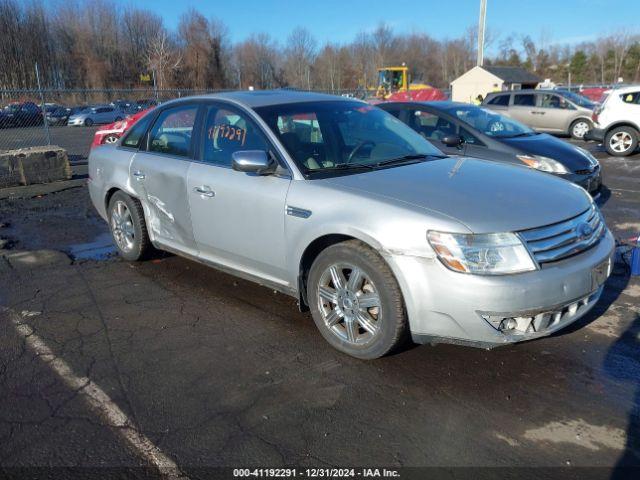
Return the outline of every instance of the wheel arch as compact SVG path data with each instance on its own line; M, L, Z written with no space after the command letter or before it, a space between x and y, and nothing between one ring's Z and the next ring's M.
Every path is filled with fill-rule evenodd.
M308 244L300 257L298 268L298 279L297 284L299 307L301 311L308 311L307 292L307 280L310 269L313 263L320 253L330 246L350 240L356 240L361 242L373 250L378 250L378 242L366 235L360 233L360 232L351 232L331 233L326 233L317 237Z
M640 136L640 126L633 123L625 120L626 121L621 121L615 122L608 126L605 130L605 136L612 130L615 128L622 127L629 127L633 128Z

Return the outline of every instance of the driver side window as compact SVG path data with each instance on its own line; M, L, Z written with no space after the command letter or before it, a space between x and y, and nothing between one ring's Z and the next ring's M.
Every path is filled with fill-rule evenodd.
M195 122L198 107L194 105L190 105L167 109L160 114L153 127L149 135L149 151L166 154L184 157L189 157L191 150L191 144L193 127Z
M207 111L204 138L203 161L209 163L230 168L232 164L232 154L237 151L250 150L259 150L268 151L269 149L267 141L254 123L243 113L227 108L215 106L210 106Z

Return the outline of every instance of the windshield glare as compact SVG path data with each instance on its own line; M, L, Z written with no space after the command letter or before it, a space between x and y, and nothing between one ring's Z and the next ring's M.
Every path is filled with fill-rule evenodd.
M416 161L418 156L443 156L443 154L418 134L391 115L373 106L359 102L329 101L279 105L257 108L256 112L262 117L282 143L303 173L307 174L343 168L373 166L386 161L408 157L406 161Z
M460 106L450 110L449 113L454 115L459 119L485 134L492 137L501 138L505 138L517 136L532 135L536 134L531 128L512 119L487 109L471 106Z

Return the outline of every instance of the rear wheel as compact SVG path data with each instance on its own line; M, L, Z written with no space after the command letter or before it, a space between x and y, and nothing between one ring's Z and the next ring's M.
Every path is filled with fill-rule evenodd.
M612 128L605 136L605 147L608 153L613 156L625 156L629 155L635 151L638 145L638 131L632 127L626 126Z
M143 259L148 256L152 249L151 243L149 238L142 207L140 203L123 192L119 191L114 194L110 200L108 209L110 230L119 253L125 259L131 261L137 261Z
M573 122L570 127L569 132L572 138L579 140L583 139L585 134L590 130L591 124L588 120L584 119L578 119Z
M321 252L312 265L309 275L307 287L307 298L314 321L324 338L338 350L360 359L374 359L388 354L408 338L407 319L402 294L395 278L386 262L373 250L361 242L353 240L331 246Z

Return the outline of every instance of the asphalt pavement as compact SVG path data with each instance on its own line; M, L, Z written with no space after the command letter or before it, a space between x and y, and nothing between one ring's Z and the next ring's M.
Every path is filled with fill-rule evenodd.
M201 478L233 474L214 467L298 467L298 476L310 476L303 468L353 467L424 468L400 471L407 478L450 478L515 476L519 478L621 478L639 473L623 467L640 465L640 277L631 277L621 257L597 307L577 324L551 337L488 351L452 345L416 346L377 361L363 362L336 352L320 337L309 314L300 313L291 298L167 253L142 263L127 263L114 256L107 228L91 207L86 187L74 185L56 192L16 194L0 201L0 237L6 240L0 263L0 465L7 474L51 472L59 476L78 474L62 467L82 467L101 476L122 474L152 476L159 470L165 474ZM621 241L640 231L640 154L626 159L611 158L591 143L603 167L605 188L600 201L606 222Z

